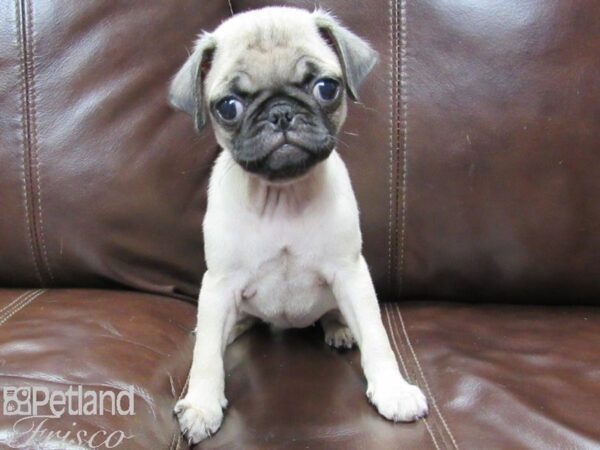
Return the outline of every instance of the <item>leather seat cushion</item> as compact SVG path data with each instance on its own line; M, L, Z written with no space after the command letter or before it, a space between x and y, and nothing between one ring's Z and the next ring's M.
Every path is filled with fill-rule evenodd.
M325 345L320 327L280 332L261 325L242 336L228 348L225 359L227 378L226 394L230 403L222 429L211 439L199 445L199 449L242 449L265 448L381 449L402 448L437 449L491 448L496 449L597 448L600 438L597 422L600 393L600 310L589 307L550 307L450 304L420 302L382 305L382 316L404 374L423 388L430 401L430 416L415 424L392 424L379 417L363 395L366 387L358 351L336 352ZM183 391L192 355L195 307L183 301L130 292L89 290L60 290L38 291L0 290L0 381L3 386L46 386L54 390L80 384L95 389L135 387L135 416L63 417L47 429L122 430L134 437L121 445L122 449L186 449L170 410ZM0 421L0 445L15 438L13 427L16 417L3 415Z
M4 386L33 386L65 391L71 386L83 385L84 390L118 391L134 386L134 416L105 415L71 416L48 420L42 428L52 431L66 433L86 432L88 437L100 430L112 431L120 430L131 437L115 448L131 450L146 449L170 449L182 444L172 409L185 384L190 365L193 342L192 330L195 324L195 307L183 301L133 292L90 290L5 290L0 290L0 383ZM14 424L21 417L1 414L0 419L0 447L7 448L11 441L23 444L32 434L17 434L31 425L24 424L14 430ZM36 440L20 448L53 449L89 449L69 439L69 447L61 439L55 437L48 440ZM103 441L103 436L98 434L94 444Z
M227 396L230 404L223 427L214 437L197 447L203 449L248 449L252 448L319 449L498 449L599 448L600 432L597 423L600 400L600 310L588 307L507 306L428 303L383 304L383 318L404 374L423 388L430 401L430 415L426 420L413 424L392 424L379 417L363 395L366 388L357 351L340 353L326 348L319 327L298 331L274 332L262 326L243 336L229 348L226 356L227 376Z

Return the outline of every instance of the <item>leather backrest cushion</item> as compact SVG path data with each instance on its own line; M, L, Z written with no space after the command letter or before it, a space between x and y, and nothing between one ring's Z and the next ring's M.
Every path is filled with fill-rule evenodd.
M0 286L125 286L164 294L195 296L203 269L201 226L207 178L216 150L210 132L197 137L189 117L171 110L166 101L168 82L186 58L200 29L211 29L231 14L227 1L180 0L166 1L82 1L78 0L28 1L1 3L0 12Z
M600 2L589 0L574 2L566 0L496 0L477 2L426 0L406 2L405 60L406 156L406 190L404 292L406 296L447 296L469 298L489 296L502 301L576 301L599 302L600 281Z

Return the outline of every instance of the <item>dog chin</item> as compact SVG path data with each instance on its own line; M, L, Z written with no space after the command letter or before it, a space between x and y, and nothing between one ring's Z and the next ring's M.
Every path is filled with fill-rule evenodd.
M326 149L316 151L307 149L294 144L286 143L269 152L264 158L257 161L248 162L246 161L236 161L245 171L262 179L270 183L279 185L292 183L301 179L308 175L316 165L325 160L330 154L332 150Z

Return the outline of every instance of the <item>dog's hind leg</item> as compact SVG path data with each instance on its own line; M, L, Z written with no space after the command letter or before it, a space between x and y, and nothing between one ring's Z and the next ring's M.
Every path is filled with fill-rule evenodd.
M354 336L345 321L339 310L336 309L327 313L319 320L324 332L326 344L337 349L351 349L356 343Z
M246 316L239 320L233 327L231 331L228 336L227 345L229 345L235 341L239 337L251 328L258 322L257 318L250 316Z

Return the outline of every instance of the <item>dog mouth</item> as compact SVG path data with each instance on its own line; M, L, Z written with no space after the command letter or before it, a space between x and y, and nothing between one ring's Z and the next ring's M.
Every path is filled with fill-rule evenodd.
M254 172L266 178L271 181L284 180L299 177L303 175L318 162L317 154L308 150L307 148L288 142L285 142L277 147L272 149L261 159L257 161L257 168Z
M261 155L250 160L239 158L235 158L242 168L251 173L256 174L270 181L283 181L299 177L305 174L318 163L327 158L333 149L334 138L326 139L319 145L307 145L307 143L299 141L296 136L282 133Z
M285 169L288 166L297 166L310 159L311 153L306 149L287 142L270 151L266 158L271 170L277 171Z

